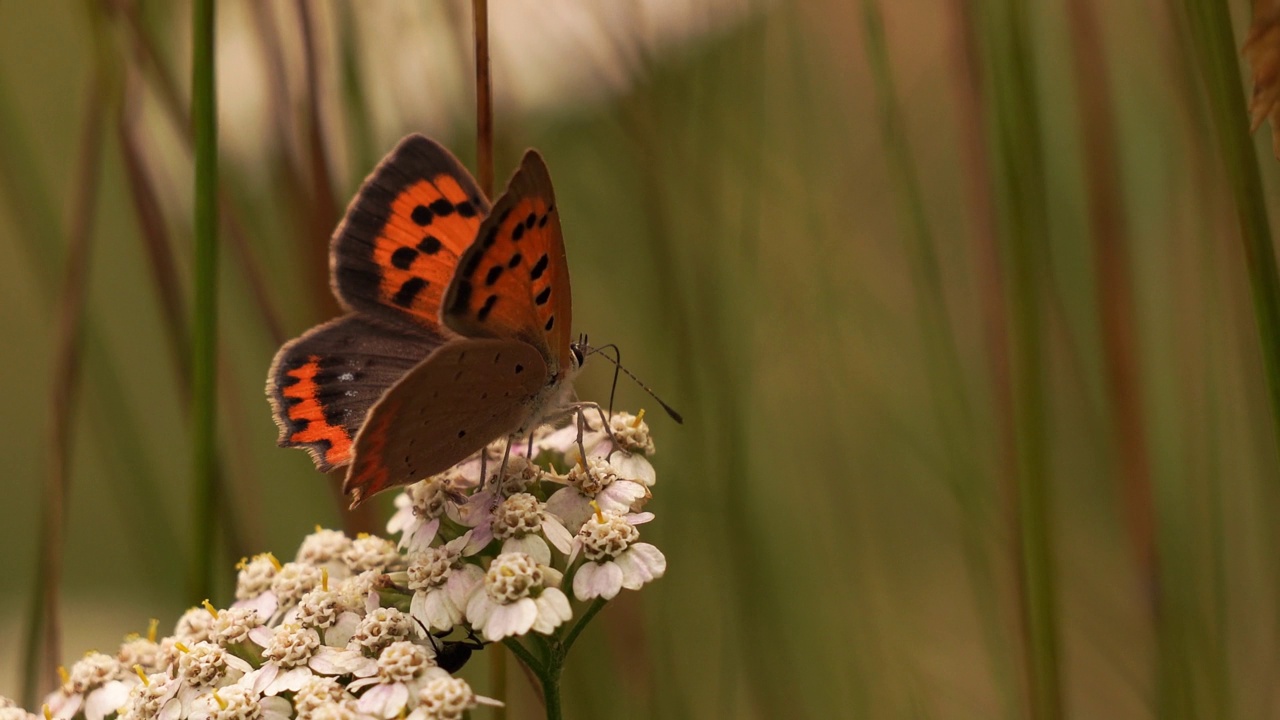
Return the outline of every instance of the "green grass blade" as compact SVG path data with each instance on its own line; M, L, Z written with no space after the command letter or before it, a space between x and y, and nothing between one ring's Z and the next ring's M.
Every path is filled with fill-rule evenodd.
M948 318L939 260L911 150L888 56L881 11L876 0L862 0L867 53L880 106L882 130L897 191L909 229L903 233L911 266L918 321L925 347L934 408L948 461L947 482L963 514L961 521L961 540L986 652L1007 716L1014 717L1017 708L1016 693L1006 657L1007 650L998 604L992 601L1000 595L989 558L986 536L987 511L982 498L989 494L974 450L978 442L973 423L973 414L955 334Z
M196 603L210 595L213 581L215 529L217 516L216 399L217 339L218 213L217 188L218 166L214 50L215 0L195 0L192 19L192 115L195 135L194 294L192 332L192 431L193 515L194 541L192 545L190 599Z
M981 29L990 81L995 162L1002 206L1002 227L1009 270L1009 301L1012 308L1013 356L1016 425L1018 440L1018 473L1015 532L1018 544L1017 563L1030 717L1040 720L1062 717L1058 615L1052 540L1047 424L1046 357L1041 328L1046 314L1041 289L1047 276L1047 194L1033 54L1029 34L1028 4L1023 0L1000 0L986 3Z
M1280 452L1280 274L1277 269L1266 204L1243 92L1237 49L1227 5L1219 0L1184 0L1193 48L1207 94L1220 154L1232 189L1246 260L1256 324L1260 340L1276 443L1273 451Z

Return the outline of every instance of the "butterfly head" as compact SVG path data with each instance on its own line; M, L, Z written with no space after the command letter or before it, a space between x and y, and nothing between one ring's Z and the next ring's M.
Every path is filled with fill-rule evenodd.
M578 340L570 343L570 352L573 365L570 371L575 371L579 369L583 366L586 357L591 351L587 336L583 334L579 336Z

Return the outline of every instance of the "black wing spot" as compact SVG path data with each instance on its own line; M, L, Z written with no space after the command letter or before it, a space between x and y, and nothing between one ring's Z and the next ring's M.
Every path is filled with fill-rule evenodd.
M481 400L485 400L488 398L488 394L489 393L485 392L481 394L480 398Z
M549 260L548 256L544 253L539 259L531 270L530 275L531 279L536 280L540 278L547 268Z
M521 252L516 252L509 261L507 266L509 269L513 269L520 265L523 259Z
M515 367L515 373L518 374L522 373L525 367L521 364L516 364Z
M477 319L481 321L486 320L498 298L497 294L493 294L486 298L484 303L477 312Z
M511 212L511 208L509 207L498 217L498 225L503 224L509 216Z
M496 364L500 361L501 355L500 353L496 353L493 362Z
M555 318L553 314L549 318L544 327L547 332L551 331L554 325Z
M530 212L525 221L525 225L527 229L532 229L537 219L537 215L533 212Z
M458 439L459 438L463 438L466 434L466 430L459 430L457 434Z
M540 306L546 304L551 293L551 287L549 286L541 291L535 298L536 304Z
M538 220L537 227L541 228L545 227L549 219L549 214L545 214Z
M418 294L426 287L428 283L425 279L418 277L412 277L404 282L398 290L392 300L396 305L406 308L410 307Z
M417 246L418 250L429 255L434 255L441 249L442 245L439 239L433 235L427 234Z
M523 237L525 226L521 224L517 224L512 231L511 237L513 241L519 241Z
M491 267L486 276L486 280L485 281L487 286L492 286L501 276L504 270L504 267L500 265L496 265Z
M494 226L489 229L482 241L482 245L485 249L490 247L495 243L498 227Z
M392 265L401 270L407 270L412 264L418 255L418 251L410 247L399 247L393 253L391 259Z
M462 370L460 370L455 373L453 380L456 382L462 378L463 374L464 374Z
M431 203L428 209L435 215L443 217L452 214L456 209L454 205L446 199L441 198Z
M419 204L415 207L411 213L411 219L417 224L424 227L431 224L433 217L432 211L427 206Z
M474 217L477 213L475 206L472 201L464 201L455 207L456 212L462 217L467 218Z

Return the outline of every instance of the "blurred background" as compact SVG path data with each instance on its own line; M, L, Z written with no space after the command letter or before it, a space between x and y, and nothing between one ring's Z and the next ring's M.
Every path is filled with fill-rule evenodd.
M633 384L620 384L619 406L650 409L660 483L644 537L665 550L671 567L662 582L609 604L571 657L564 689L570 718L1033 717L1278 717L1277 427L1249 279L1275 260L1247 253L1241 236L1266 239L1278 175L1266 129L1224 163L1225 124L1243 138L1251 5L1243 0L915 0L834 2L501 0L490 7L498 185L530 145L543 151L555 180L573 275L576 329L622 347L624 361L688 419L676 427ZM6 461L0 540L0 694L18 698L39 553L42 489L56 476L68 479L61 603L64 663L159 620L165 632L186 607L193 517L186 352L191 313L193 164L189 131L190 9L187 4L117 0L0 3L0 446ZM327 288L327 239L360 181L404 133L424 132L476 167L471 7L463 1L221 0L216 11L221 165L219 447L226 512L220 517L217 603L230 601L236 558L264 550L287 557L312 527L371 521L342 516L331 485L302 452L279 449L262 384L278 345L339 311ZM577 386L582 397L605 401L612 374L588 365ZM541 716L513 663L511 718ZM85 307L79 350L60 328ZM485 659L467 668L482 693ZM1266 204L1237 212L1249 189Z

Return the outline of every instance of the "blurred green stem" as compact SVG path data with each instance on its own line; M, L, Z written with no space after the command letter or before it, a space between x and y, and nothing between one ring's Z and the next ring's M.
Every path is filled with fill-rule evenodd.
M1017 560L1029 716L1038 720L1062 718L1059 636L1052 542L1051 498L1048 473L1045 362L1041 322L1044 315L1041 291L1047 277L1048 217L1044 163L1027 0L987 0L980 25L991 92L992 135L1002 209L1002 230L1010 273L1009 289L1012 318L1016 426L1018 438L1018 480L1015 490L1013 528L1018 541Z
M193 512L194 534L190 599L196 602L211 595L215 528L217 516L216 471L216 354L217 332L217 133L214 53L216 0L195 0L192 19L192 114L195 137L194 280L195 294L192 328L192 370Z
M877 0L862 0L867 53L881 111L881 126L891 167L904 207L902 213L911 229L904 234L916 292L916 309L927 360L935 410L948 460L947 479L954 498L962 510L961 529L963 551L971 577L969 585L974 594L988 661L992 665L1007 716L1014 716L1016 704L1010 672L1006 669L1004 641L998 609L989 601L998 595L983 533L984 520L982 475L972 450L978 444L973 431L973 414L953 328L948 317L941 273L932 232L905 129L906 125L896 92L885 39L883 19Z
M1237 46L1234 39L1228 5L1218 0L1184 0L1193 48L1207 93L1220 153L1232 188L1250 281L1255 318L1260 339L1272 416L1272 430L1276 437L1273 453L1280 453L1280 286L1266 205L1242 88Z

